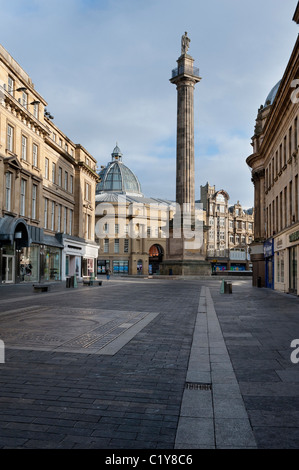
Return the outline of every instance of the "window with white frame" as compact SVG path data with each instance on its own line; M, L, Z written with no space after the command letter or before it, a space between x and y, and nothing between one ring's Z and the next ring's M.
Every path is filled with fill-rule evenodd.
M89 201L90 199L90 187L89 183L86 182L85 185L85 199Z
M51 203L51 227L50 227L53 232L54 230L55 214L55 203L53 200Z
M33 144L32 151L32 163L34 167L38 167L38 146L35 144Z
M24 90L22 93L22 102L23 108L24 106L27 110L28 100L28 96L26 92Z
M20 214L21 216L25 216L25 212L26 196L26 188L27 182L25 179L21 179L21 183L20 198Z
M62 169L63 168L59 167L58 176L58 184L61 188L62 184Z
M12 174L9 172L7 172L6 175L6 201L5 206L7 211L11 211L11 201L12 183Z
M49 159L47 158L45 158L45 179L49 179Z
M63 228L63 233L67 233L67 209L68 208L64 207L64 213Z
M57 230L59 234L61 231L61 219L62 207L60 203L58 206L57 223Z
M38 119L39 115L39 104L36 102L34 102L33 107L33 114L36 119Z
M48 227L48 199L46 198L44 198L44 228L47 229Z
M73 219L73 210L69 210L69 235L72 235L72 231Z
M23 134L22 136L22 145L21 158L26 161L27 159L27 136L26 138Z
M67 190L68 190L68 173L69 172L65 171L64 178L64 189Z
M52 163L52 183L55 183L56 179L56 165L53 161Z
M33 185L32 188L32 206L31 217L32 219L36 219L37 210L37 185Z
M13 152L14 138L14 128L12 126L8 125L7 128L7 150L10 150L8 151Z
M13 96L14 92L14 81L12 77L8 76L8 93Z

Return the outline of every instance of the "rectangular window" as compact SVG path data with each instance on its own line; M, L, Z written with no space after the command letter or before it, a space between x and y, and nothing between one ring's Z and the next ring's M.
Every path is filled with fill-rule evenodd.
M62 184L62 169L63 168L59 167L58 178L58 184L61 188Z
M67 190L68 190L68 173L69 172L65 171L64 180L64 189Z
M104 233L107 233L108 235L109 231L109 225L110 224L106 223L104 225Z
M55 183L56 179L56 164L54 163L52 163L52 182Z
M37 187L38 186L34 185L32 187L32 210L31 217L32 219L36 219L36 213L37 195Z
M287 138L285 135L284 140L284 166L286 165L287 159Z
M58 208L57 223L57 230L59 234L61 231L61 215L62 207L59 203Z
M64 207L64 213L63 228L63 233L67 233L67 209L68 208Z
M72 195L73 193L73 175L70 175L70 191Z
M8 151L13 152L14 136L14 128L12 126L8 125L7 128L7 150L10 150Z
M34 102L33 105L33 114L36 119L40 118L39 117L39 104L36 102Z
M45 179L49 179L49 159L47 158L45 158Z
M51 230L54 231L55 214L55 204L53 200L51 203Z
M117 254L119 253L119 239L115 239L114 242L114 253Z
M8 93L13 96L14 94L14 81L9 75L8 80Z
M91 233L91 217L90 215L86 215L86 235L87 239L90 239Z
M44 198L44 228L47 229L48 227L48 199L46 198Z
M28 100L28 96L26 92L24 90L22 93L22 102L23 108L24 106L27 110Z
M20 214L21 216L25 216L25 212L26 194L26 187L27 181L23 179L21 179L21 183L20 200Z
M69 210L69 235L72 235L72 231L73 219L73 210Z
M12 182L12 174L9 172L7 172L6 175L6 209L7 211L11 211L11 200Z
M35 144L33 144L32 151L32 160L33 166L37 168L38 166L38 146Z
M56 142L56 135L54 132L52 136L54 142Z
M109 239L104 239L104 253L109 253Z
M293 150L297 151L298 145L298 119L296 116L294 124L294 143L295 149Z
M124 253L128 253L129 251L129 239L124 239Z
M90 185L87 183L85 183L85 199L89 201L90 199Z
M119 234L119 224L115 224L115 234Z
M21 158L26 161L27 159L27 137L26 137L22 135L22 147Z

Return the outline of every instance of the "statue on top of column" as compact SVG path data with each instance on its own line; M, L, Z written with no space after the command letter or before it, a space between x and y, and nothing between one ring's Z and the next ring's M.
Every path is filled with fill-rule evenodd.
M191 41L188 36L186 31L185 33L182 37L181 44L181 54L186 54L188 52L189 46L189 45Z

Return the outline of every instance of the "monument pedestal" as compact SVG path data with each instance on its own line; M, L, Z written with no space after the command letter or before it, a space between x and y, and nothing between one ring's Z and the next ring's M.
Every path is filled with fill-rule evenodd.
M163 275L210 276L211 274L211 263L205 260L205 245L202 239L201 247L192 248L193 243L183 238L173 238L173 233L170 233L167 243L167 258L160 265L160 274Z

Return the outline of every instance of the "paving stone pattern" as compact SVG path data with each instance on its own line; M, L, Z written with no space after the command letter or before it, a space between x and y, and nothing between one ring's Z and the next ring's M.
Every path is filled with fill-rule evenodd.
M233 280L233 295L220 294L221 279L111 279L100 286L67 289L61 284L53 285L49 293L33 293L31 286L0 286L0 339L5 342L5 364L0 364L0 448L102 449L265 448L299 448L299 365L291 362L291 341L299 337L299 298L252 287L250 280Z
M44 312L43 308L51 308L51 316L56 315L57 325L57 334L72 328L72 316L70 312L68 326L60 313L61 309L98 309L116 312L130 311L141 312L156 311L160 314L114 356L38 350L6 349L6 364L0 366L0 448L110 448L140 449L155 448L173 448L178 420L199 296L198 283L181 284L176 282L161 283L147 280L137 282L112 282L105 288L87 288L69 293L39 294L35 297L22 295L21 305L25 310L33 302ZM7 323L7 309L16 310L21 307L15 302L6 304L4 318ZM1 330L5 340L5 322L1 323ZM39 318L35 315L36 329L39 324Z
M291 362L290 355L293 350L290 346L292 340L299 338L299 299L290 295L277 293L271 290L252 288L249 282L235 281L233 285L233 295L221 295L216 284L211 289L214 304L221 327L223 335L251 424L258 447L266 449L278 449L299 448L299 365Z

